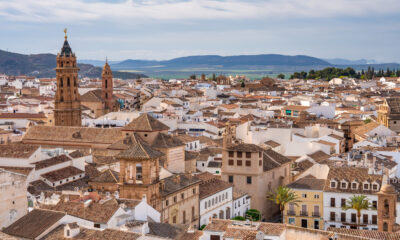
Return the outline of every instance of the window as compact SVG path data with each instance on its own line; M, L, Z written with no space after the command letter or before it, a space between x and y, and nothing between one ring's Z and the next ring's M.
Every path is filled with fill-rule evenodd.
M233 183L233 176L228 176L228 179L229 183Z
M207 209L207 200L204 205L204 208Z
M234 164L234 160L230 159L229 158L228 165L233 166Z
M331 183L330 187L332 188L336 188L336 182L335 181L331 181Z
M252 182L252 177L251 176L247 176L247 184L251 184Z
M364 183L364 188L363 186L364 190L369 190L369 184L368 183Z
M363 222L364 224L368 224L368 214L363 214Z
M169 200L166 200L165 203L166 206L170 205L169 204Z
M183 214L183 222L185 225L186 221L186 211L183 211L182 216Z
M330 201L330 205L331 207L335 207L335 198L331 198Z
M181 193L181 199L184 199L184 193Z
M245 165L246 163L246 166L250 167L251 165L251 161L247 160L246 159Z
M351 216L351 222L354 223L356 222L356 213L352 213Z
M145 137L149 136L147 135L149 134L144 134Z
M335 221L335 212L330 212L330 219L331 221Z
M176 224L176 216L173 216L173 224Z
M357 183L352 183L351 189L352 188L353 189L357 189Z
M314 197L315 199L319 199L319 194L315 194Z
M238 151L237 153L237 157L240 158L242 158L242 152Z
M262 156L262 152L259 152L259 158L263 157Z
M289 218L288 223L294 225L295 225L295 218Z
M377 191L378 189L378 184L373 184L372 187L373 190Z
M314 229L319 229L319 220L314 220Z
M193 194L196 194L196 188L193 188Z
M174 203L178 202L177 201L177 197L175 195L174 197L173 200L174 198Z
M234 152L233 151L229 151L229 157L234 157Z
M346 199L343 199L342 197L341 202L341 207L345 207L346 205Z
M100 228L100 224L96 223L94 224L94 228Z
M70 78L68 76L67 81L67 86L70 87Z
M242 160L237 160L237 166L242 166Z
M341 214L341 220L342 222L346 222L346 214L347 213L343 212Z
M262 164L262 161L260 159L259 161L259 166L263 165Z
M341 187L342 189L346 189L347 187L347 183L345 182L341 182Z
M246 158L251 158L251 152L246 152Z
M302 194L302 198L307 198L307 194Z
M375 210L377 207L377 201L372 201L372 206Z
M372 215L372 224L377 224L377 215Z

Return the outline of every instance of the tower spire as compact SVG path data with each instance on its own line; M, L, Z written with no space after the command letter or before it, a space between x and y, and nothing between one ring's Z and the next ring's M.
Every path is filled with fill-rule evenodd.
M67 28L64 28L65 37L64 37L66 41L67 39Z

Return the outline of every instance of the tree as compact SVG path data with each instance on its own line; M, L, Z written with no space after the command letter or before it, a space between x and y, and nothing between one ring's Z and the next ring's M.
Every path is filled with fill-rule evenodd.
M353 209L357 211L357 225L361 224L360 223L361 213L362 210L367 210L372 209L372 207L369 201L365 195L355 195L352 197L350 197L350 200L348 200L344 207L341 208L344 210Z
M279 207L281 214L282 219L282 223L284 223L284 219L283 216L286 204L293 204L297 206L300 201L295 193L289 188L285 186L279 186L273 193L269 193L268 199L275 202Z
M243 79L241 82L241 87L244 88L245 87L245 83Z
M365 119L364 122L366 124L370 123L372 121L369 117L368 119Z
M194 79L196 79L196 75L195 74L191 74L193 75L190 75L190 79L196 80Z
M277 78L280 79L285 79L285 75L281 73L277 75Z

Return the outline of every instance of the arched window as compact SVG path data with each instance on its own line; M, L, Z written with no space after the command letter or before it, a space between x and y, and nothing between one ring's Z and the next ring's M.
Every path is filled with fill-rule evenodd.
M387 222L384 222L383 225L383 231L386 232L388 231L388 226Z
M67 85L69 88L70 84L70 78L68 76L67 81Z
M60 78L60 87L63 87L63 78Z
M108 93L105 93L105 98L108 99Z
M108 88L108 82L109 81L105 80L105 88Z
M389 216L389 204L387 199L385 199L384 204L384 212L383 210L384 216Z

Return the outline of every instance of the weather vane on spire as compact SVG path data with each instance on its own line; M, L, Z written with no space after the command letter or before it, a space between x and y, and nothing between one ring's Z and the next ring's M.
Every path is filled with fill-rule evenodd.
M64 29L65 36L65 40L67 40L67 28Z

